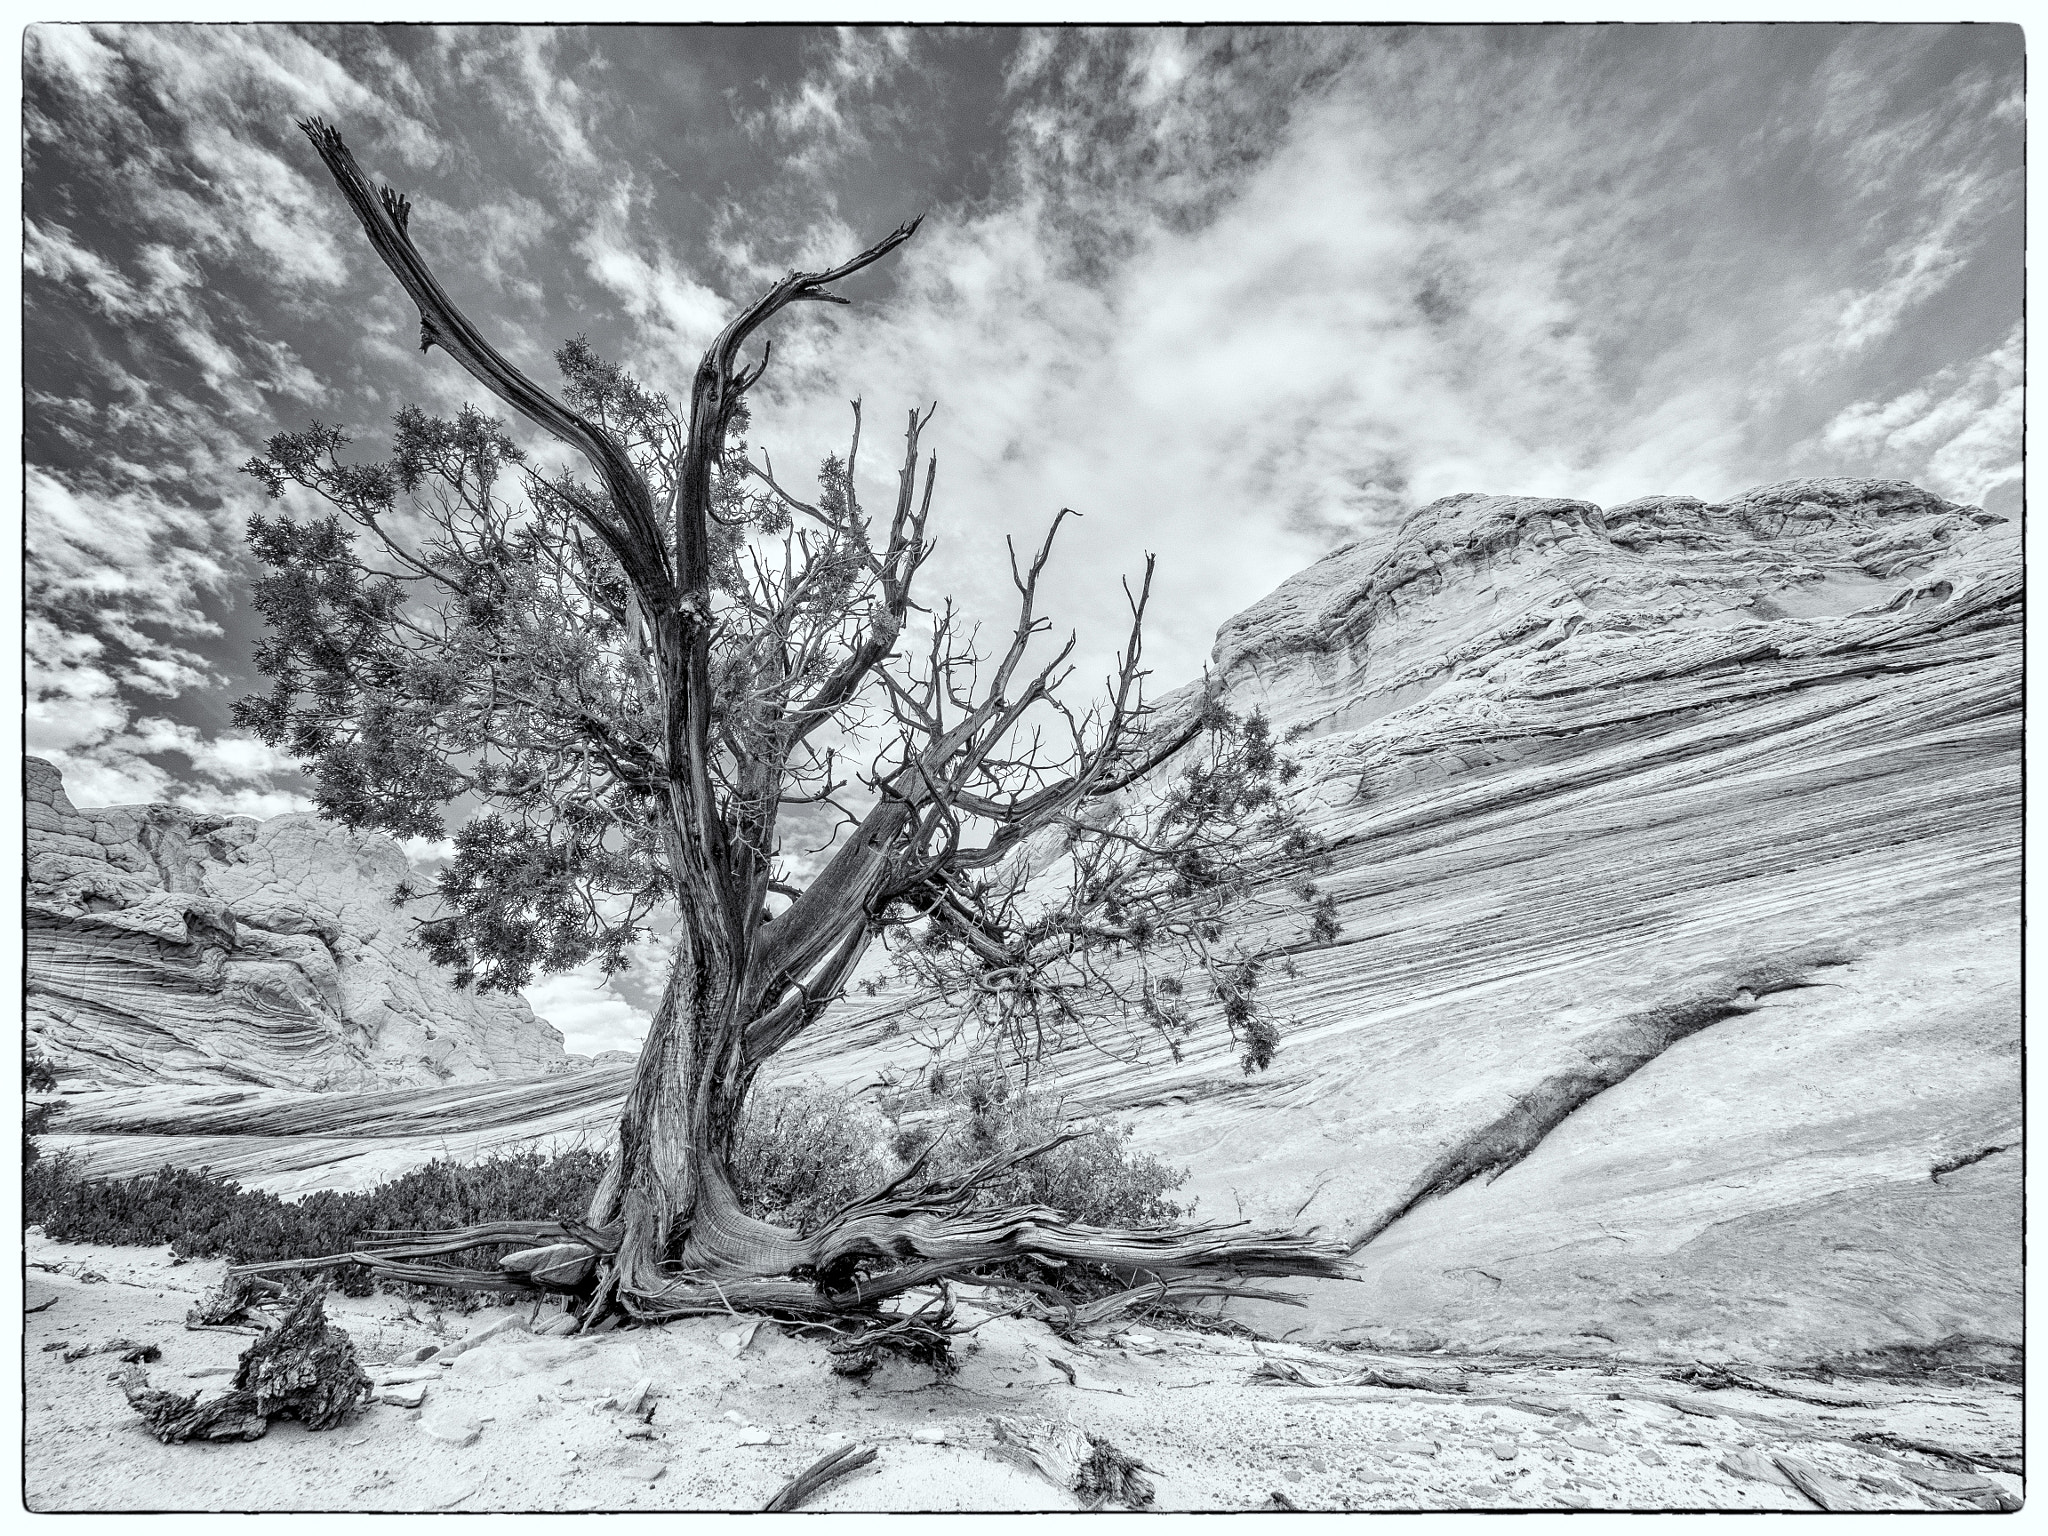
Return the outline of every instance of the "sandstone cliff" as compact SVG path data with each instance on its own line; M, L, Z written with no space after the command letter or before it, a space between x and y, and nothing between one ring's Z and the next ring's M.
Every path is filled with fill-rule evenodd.
M1340 938L1308 948L1298 904L1275 903L1270 937L1298 947L1269 994L1295 1022L1271 1071L1246 1079L1222 1041L1129 1065L1092 1049L1052 1062L1051 1079L1078 1104L1130 1120L1144 1148L1191 1167L1203 1217L1321 1225L1355 1248L1364 1283L1320 1286L1306 1314L1274 1312L1275 1326L1394 1342L1803 1359L1894 1345L2019 1338L2019 794L2022 578L2017 527L1894 481L1828 480L1764 487L1723 506L1667 496L1606 510L1566 500L1461 495L1419 510L1391 537L1337 551L1222 628L1214 662L1234 704L1303 727L1302 810L1329 843ZM551 1084L414 1095L404 1141L389 1136L389 1105L264 1097L266 1138L225 1141L244 1111L107 1108L98 1153L109 1167L144 1166L175 1144L284 1187L362 1178L461 1136L474 1148L605 1125L625 1081L618 1069L581 1073L574 1105ZM914 1066L892 1006L861 1001L777 1062L782 1076L853 1083Z
M1247 1083L1212 1063L1133 1098L1092 1067L1073 1075L1134 1109L1152 1147L1192 1165L1211 1213L1320 1222L1356 1246L1365 1281L1316 1298L1320 1328L1472 1345L1721 1346L1802 1355L1968 1333L2018 1339L2020 565L2017 528L1898 483L1835 480L1766 487L1723 507L1669 497L1612 509L1526 498L1454 498L1422 510L1386 546L1338 551L1223 628L1215 659L1234 700L1316 733L1302 749L1315 823L1332 844L1343 936L1275 990L1300 1022L1272 1073Z
M532 1076L565 1063L561 1036L516 996L478 996L405 943L410 924L396 897L412 872L402 850L387 838L356 834L307 814L255 819L209 816L166 805L76 809L52 765L31 757L26 761L26 977L28 1033L74 1090L94 1085L239 1084L318 1090L400 1087Z

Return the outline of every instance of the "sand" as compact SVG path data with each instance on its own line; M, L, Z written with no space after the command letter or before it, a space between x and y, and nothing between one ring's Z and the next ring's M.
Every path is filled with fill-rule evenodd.
M413 1298L329 1296L329 1318L349 1332L371 1377L418 1408L378 1401L329 1433L280 1422L262 1441L164 1446L149 1436L112 1379L123 1367L107 1352L65 1362L63 1350L123 1338L160 1347L150 1383L183 1392L222 1389L249 1335L186 1329L185 1311L222 1277L220 1262L177 1263L165 1250L53 1244L29 1230L24 1481L31 1511L758 1511L792 1475L837 1445L875 1446L875 1461L819 1493L805 1508L844 1511L1075 1511L1074 1495L998 1452L994 1420L1075 1425L1147 1465L1159 1510L1814 1510L1786 1466L1834 1508L1961 1510L2018 1499L2020 1479L1972 1460L2019 1456L2019 1390L1994 1383L1943 1384L1752 1377L1773 1390L1702 1390L1649 1363L1440 1354L1395 1356L1140 1324L1071 1342L1038 1321L1009 1316L996 1293L961 1292L960 1320L972 1325L953 1376L892 1362L863 1384L831 1375L823 1342L770 1322L703 1319L582 1337L535 1335L548 1309L487 1307L466 1315ZM1296 1384L1271 1378L1275 1362L1324 1383L1370 1368L1464 1390ZM449 1346L497 1324L500 1331L444 1363L413 1361L422 1348ZM1943 1446L1948 1458L1901 1447Z

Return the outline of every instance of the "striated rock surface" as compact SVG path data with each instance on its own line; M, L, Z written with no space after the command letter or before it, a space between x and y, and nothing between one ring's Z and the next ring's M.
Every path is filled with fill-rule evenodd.
M1191 1168L1201 1217L1319 1225L1353 1245L1363 1282L1316 1287L1307 1313L1273 1310L1267 1324L1389 1344L1809 1360L1897 1346L2020 1339L2019 916L2022 576L2017 526L1894 481L1821 480L1764 487L1723 506L1673 496L1607 509L1560 499L1460 496L1421 509L1390 537L1336 551L1222 628L1214 660L1233 705L1299 727L1303 813L1329 842L1341 937L1310 948L1299 902L1277 899L1257 921L1296 950L1267 993L1295 1021L1270 1072L1246 1079L1213 1033L1178 1061L1134 1038L1135 1065L1084 1049L1050 1063L1049 1080L1079 1108L1117 1112L1145 1149ZM485 1104L420 1094L421 1119L393 1138L395 1100L276 1103L264 1134L231 1141L231 1112L153 1103L148 1127L283 1188L347 1180L462 1137L477 1148L602 1130L625 1083L614 1069L580 1073L575 1106L551 1083L494 1085ZM777 1062L781 1078L860 1083L917 1066L894 1005L860 1000ZM164 1139L129 1133L93 1142L112 1167L163 1161ZM109 1105L94 1126L140 1130L138 1113Z
M400 1087L532 1076L565 1061L561 1036L516 996L478 996L405 942L411 926L397 895L413 873L401 849L387 838L353 833L310 814L255 819L211 816L163 805L76 809L53 765L26 760L26 995L28 1035L56 1065L68 1090L117 1085L240 1084L306 1090Z

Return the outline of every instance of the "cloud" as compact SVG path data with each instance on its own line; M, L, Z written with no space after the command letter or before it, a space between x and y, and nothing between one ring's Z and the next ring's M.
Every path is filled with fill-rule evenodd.
M912 59L911 34L904 29L842 26L831 30L828 40L805 48L809 66L794 85L774 97L747 125L756 135L771 132L784 154L787 170L816 178L826 177L849 159L873 151L875 139L899 135L911 119L897 88L901 74Z
M108 493L72 483L33 465L26 473L27 586L34 599L72 609L110 607L121 624L150 623L184 634L218 634L220 626L203 612L201 597L222 587L228 578L228 558L222 549L236 520L220 511L208 512L154 496L141 487Z
M1981 236L1982 209L1987 194L1970 179L1960 178L1951 186L1924 189L1932 204L1915 230L1877 259L1885 275L1871 286L1845 287L1833 294L1826 310L1836 316L1833 326L1801 352L1788 353L1803 374L1811 375L1832 361L1854 356L1891 337L1909 316L1940 294L1967 268L1973 250Z
M848 396L864 399L863 495L888 504L905 410L937 399L938 548L926 585L1001 628L1011 612L1004 538L1035 539L1061 506L1081 510L1055 554L1047 606L1082 635L1077 695L1105 670L1125 628L1119 579L1161 556L1147 655L1162 689L1198 672L1217 624L1339 541L1376 535L1417 504L1456 490L1548 492L1611 502L1667 490L1717 497L1793 473L1899 473L1968 500L2009 491L2017 428L2018 37L1983 28L1041 30L1013 33L116 27L30 29L25 72L30 733L111 796L293 797L289 772L223 738L226 699L255 685L240 526L257 499L235 468L272 432L319 413L376 451L398 405L450 412L480 392L441 352L419 353L414 312L368 252L290 119L312 110L342 123L366 168L412 195L416 237L476 323L545 383L552 348L578 331L679 398L710 335L787 267L839 261L912 210L931 211L918 240L847 288L855 307L781 317L752 432L788 478L845 442ZM548 463L563 454L514 424Z
M636 325L636 364L647 360L674 370L693 369L695 359L730 319L733 306L692 275L665 242L634 217L635 196L630 183L622 181L616 185L575 247L591 276L617 300Z
M566 1050L587 1055L609 1050L637 1050L651 1024L648 1014L619 997L592 964L543 979L523 989L523 995L538 1014L563 1033Z
M25 744L30 752L46 756L102 741L126 723L127 713L118 698L114 682L97 663L104 650L102 642L92 635L64 631L44 616L31 613L24 623L26 694L25 707Z
M1437 206L1440 169L1376 113L1366 78L1297 102L1291 121L1266 118L1271 81L1198 68L1175 39L1158 38L1126 60L1085 52L1069 66L1088 77L1012 136L1021 193L991 210L936 217L899 259L897 295L887 311L786 323L777 339L786 366L757 410L759 440L827 444L838 436L827 380L867 396L871 433L911 400L937 398L943 538L933 590L952 589L994 622L1006 611L1001 535L1033 536L1061 505L1085 512L1057 563L1055 614L1081 626L1095 676L1123 635L1116 575L1140 571L1147 548L1164 552L1152 648L1163 684L1194 674L1218 622L1336 543L1385 525L1424 499L1465 489L1575 492L1594 467L1618 458L1652 477L1660 467L1605 395L1571 245L1529 240L1533 209L1519 196L1477 213ZM1103 118L1138 113L1162 126L1133 164L1109 159ZM1214 118L1247 133L1191 150L1178 130ZM1692 458L1726 440L1720 424L1692 422ZM890 454L864 454L884 495ZM1688 417L1659 418L1659 438L1684 434Z
M1866 474L1916 478L1943 495L1977 505L1999 487L2016 484L2021 476L2024 334L2017 325L1998 348L1969 362L1940 370L1923 384L1882 401L1867 400L1850 403L1833 418L1806 452L1853 459L1868 466Z

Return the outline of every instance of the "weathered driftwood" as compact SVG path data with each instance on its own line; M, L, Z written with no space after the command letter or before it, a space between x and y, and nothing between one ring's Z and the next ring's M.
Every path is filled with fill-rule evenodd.
M1030 1422L998 1416L993 1422L996 1454L1040 1475L1075 1496L1086 1509L1095 1510L1114 1503L1138 1510L1152 1505L1155 1487L1142 1473L1151 1470L1104 1439L1066 1423Z
M372 1384L360 1367L348 1333L327 1323L318 1286L308 1290L282 1322L259 1338L241 1356L230 1390L208 1401L151 1388L139 1366L118 1378L125 1394L155 1436L167 1444L194 1440L259 1439L275 1417L296 1418L312 1429L334 1428L373 1393Z
M161 1350L157 1346L126 1338L114 1338L99 1344L82 1345L64 1351L62 1358L68 1364L95 1354L110 1353L119 1355L123 1362L131 1364L146 1363L160 1358Z
M198 1304L186 1313L186 1328L193 1329L225 1326L249 1322L249 1310L262 1292L262 1282L254 1275L230 1270L216 1287L205 1295Z
M183 1395L148 1387L147 1372L137 1365L117 1378L131 1406L141 1415L152 1435L168 1445L193 1440L255 1440L268 1432L269 1418L257 1409L253 1393L235 1389L201 1403L197 1392Z
M1422 1391L1445 1394L1463 1394L1469 1390L1467 1382L1457 1373L1421 1374L1368 1367L1340 1373L1316 1371L1286 1360L1265 1358L1251 1371L1251 1378L1273 1380L1313 1388L1368 1387Z
M858 1447L850 1442L827 1453L794 1477L764 1505L763 1512L785 1512L795 1510L826 1485L871 1463L878 1453L875 1447Z

